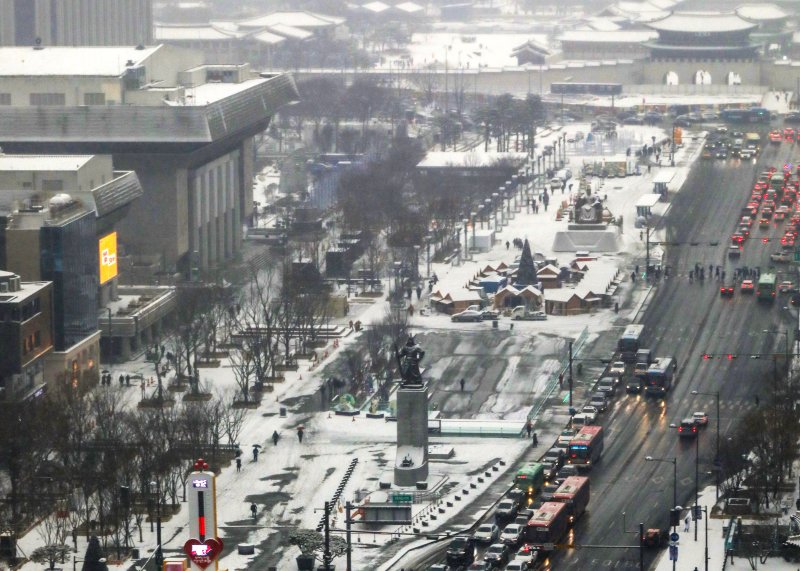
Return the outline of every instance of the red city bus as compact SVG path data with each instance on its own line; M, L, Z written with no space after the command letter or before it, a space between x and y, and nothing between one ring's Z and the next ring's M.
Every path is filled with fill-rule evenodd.
M553 501L564 503L567 507L570 525L574 523L585 511L590 499L590 485L589 478L584 476L571 476L566 479L553 494Z
M603 450L603 431L602 426L593 425L591 426L585 426L570 440L567 457L567 463L588 469L599 460Z
M535 551L547 552L554 549L554 545L560 542L568 530L569 518L567 504L558 502L544 502L542 506L534 511L525 528L523 552Z

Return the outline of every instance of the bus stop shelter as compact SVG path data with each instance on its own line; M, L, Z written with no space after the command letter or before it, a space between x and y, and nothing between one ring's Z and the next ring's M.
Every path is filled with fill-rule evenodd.
M661 198L661 194L645 194L636 202L636 213L637 219L642 217L649 220L652 215L652 208L657 205Z
M654 187L653 192L661 197L661 200L665 201L667 200L668 188L675 175L674 171L668 170L662 170L657 173L653 179L653 183Z

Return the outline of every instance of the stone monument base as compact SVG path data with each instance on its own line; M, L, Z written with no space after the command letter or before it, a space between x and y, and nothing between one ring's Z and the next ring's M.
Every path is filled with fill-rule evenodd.
M426 456L421 448L413 446L397 446L397 453L394 470L394 485L400 487L415 486L417 482L424 481L428 478L429 471L429 467Z
M429 472L428 459L428 395L427 384L401 386L397 392L397 448L394 469L394 482L396 486L413 486L418 482L426 480Z

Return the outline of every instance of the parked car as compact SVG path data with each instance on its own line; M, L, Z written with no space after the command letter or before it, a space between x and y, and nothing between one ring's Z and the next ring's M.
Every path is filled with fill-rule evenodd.
M461 312L451 315L451 322L478 322L483 320L482 312L474 310L468 309Z
M512 319L519 320L547 320L547 315L542 311L530 311L525 305L521 305L513 308L511 312Z
M475 532L473 536L476 542L483 544L490 544L498 540L499 534L499 527L493 523L484 523L486 524L481 524Z
M499 319L500 315L500 312L496 310L485 309L480 312L481 314L482 320L492 320Z

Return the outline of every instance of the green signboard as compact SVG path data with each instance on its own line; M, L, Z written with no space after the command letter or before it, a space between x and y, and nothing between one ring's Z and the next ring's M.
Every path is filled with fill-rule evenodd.
M392 503L397 504L409 504L413 503L413 496L410 494L392 494L391 499L392 499Z

